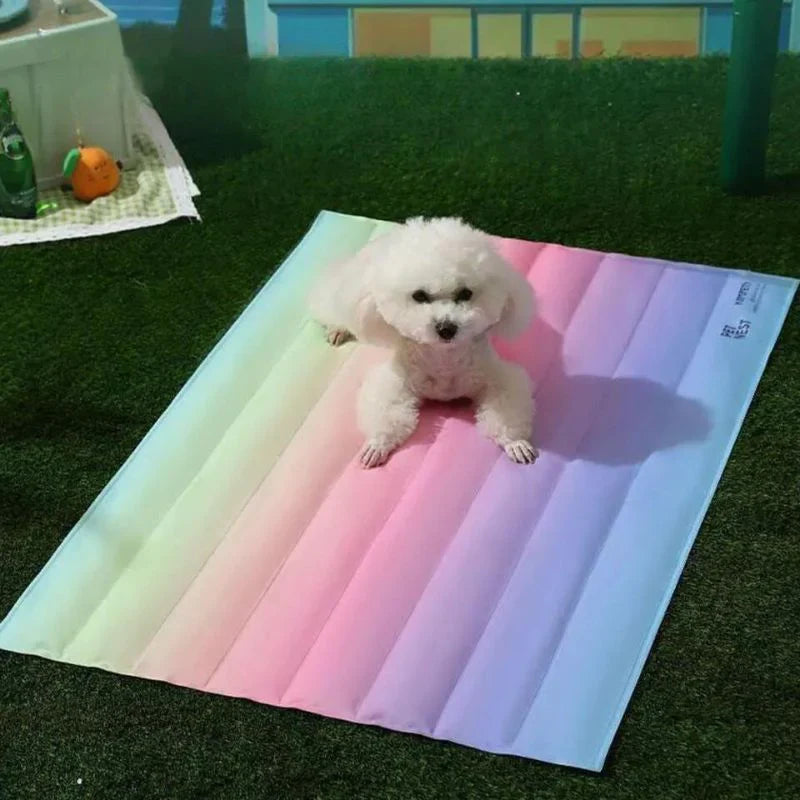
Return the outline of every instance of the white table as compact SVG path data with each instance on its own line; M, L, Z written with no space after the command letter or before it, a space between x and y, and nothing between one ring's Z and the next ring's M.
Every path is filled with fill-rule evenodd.
M59 184L64 156L77 142L76 129L80 129L84 144L104 147L127 167L133 165L132 137L138 122L138 97L124 52L116 16L95 0L80 0L69 14L60 14L52 0L30 0L30 14L18 24L0 33L0 85L9 89L17 119L34 157L38 183L43 188Z

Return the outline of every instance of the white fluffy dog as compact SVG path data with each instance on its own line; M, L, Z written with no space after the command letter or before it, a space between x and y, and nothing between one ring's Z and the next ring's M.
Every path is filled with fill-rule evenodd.
M380 465L416 430L421 405L425 400L446 401L469 399L475 402L477 425L517 463L532 463L538 455L531 442L534 408L532 388L524 369L501 359L491 346L490 335L509 338L520 334L532 320L535 298L530 284L499 255L488 235L455 218L424 219L416 218L369 243L353 257L332 265L315 287L311 297L312 314L326 329L330 343L337 346L353 338L392 350L392 357L369 373L360 392L358 406L359 426L367 439L359 458L367 469Z

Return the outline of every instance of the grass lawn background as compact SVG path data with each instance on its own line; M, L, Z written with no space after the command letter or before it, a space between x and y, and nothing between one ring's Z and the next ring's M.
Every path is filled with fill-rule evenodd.
M458 214L496 234L800 276L800 58L784 57L779 63L769 161L775 180L770 195L753 199L725 197L716 186L726 60L575 62L296 61L248 64L217 49L171 56L168 35L141 27L125 37L143 81L203 192L198 204L204 220L94 239L0 250L0 618L5 613L213 345L323 208L398 220L414 214ZM798 733L800 729L800 328L795 307L776 348L601 777L159 684L0 652L0 796L3 800L79 798L458 798L676 798L791 798L800 784Z

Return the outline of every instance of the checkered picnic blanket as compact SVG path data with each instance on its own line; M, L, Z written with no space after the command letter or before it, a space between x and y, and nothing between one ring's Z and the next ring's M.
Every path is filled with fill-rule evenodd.
M123 171L120 185L114 193L87 204L75 199L70 190L57 188L40 192L40 202L45 208L36 220L0 219L0 246L94 235L160 224L179 217L200 218L192 200L199 193L155 110L144 102L141 111L142 128L133 136L136 155L135 168Z

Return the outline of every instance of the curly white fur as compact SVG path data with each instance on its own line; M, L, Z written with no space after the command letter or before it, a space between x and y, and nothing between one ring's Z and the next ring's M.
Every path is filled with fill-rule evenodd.
M532 320L535 299L531 285L500 256L488 235L455 218L425 219L415 218L369 243L351 258L333 265L316 285L311 298L312 314L327 329L329 341L336 346L353 338L393 350L392 357L368 374L358 400L359 425L367 440L359 458L365 467L378 466L415 431L421 405L425 400L448 401L464 398L475 402L477 425L517 463L532 463L538 454L531 443L534 408L532 388L524 369L501 359L491 345L490 335L510 338L522 332Z

